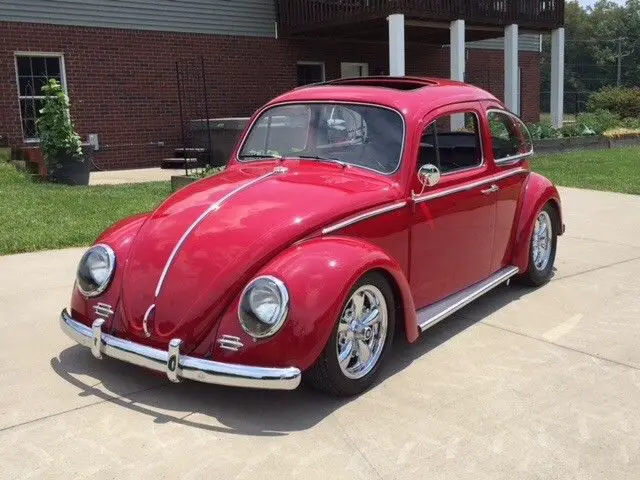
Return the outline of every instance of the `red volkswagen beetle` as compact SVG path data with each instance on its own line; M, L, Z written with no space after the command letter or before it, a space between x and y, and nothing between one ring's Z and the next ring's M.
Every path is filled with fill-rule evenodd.
M558 237L564 229L558 192L549 180L529 170L532 142L525 125L490 94L472 86L439 79L371 77L333 81L288 92L265 105L252 117L224 173L197 182L173 195L152 213L125 219L104 232L80 260L69 311L61 312L62 330L98 357L107 356L166 373L174 383L183 378L216 384L274 389L295 389L303 378L320 389L339 395L354 395L371 386L389 354L395 332L414 342L421 333L498 285L514 277L536 287L551 279Z

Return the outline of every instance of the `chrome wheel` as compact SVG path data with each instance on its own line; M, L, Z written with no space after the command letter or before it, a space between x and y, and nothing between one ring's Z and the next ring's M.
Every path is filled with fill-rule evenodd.
M532 238L532 259L534 267L540 271L544 270L547 266L552 252L552 223L549 214L544 210L539 213L536 221Z
M343 374L350 379L359 379L368 374L375 366L380 358L386 341L388 322L387 305L383 294L378 288L372 285L363 285L354 292L348 301L341 315L338 326L336 350L339 365Z

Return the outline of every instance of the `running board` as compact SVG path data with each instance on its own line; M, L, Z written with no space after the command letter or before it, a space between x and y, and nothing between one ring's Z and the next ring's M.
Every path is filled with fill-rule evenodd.
M436 324L502 283L506 281L519 272L518 267L510 266L500 270L486 279L462 290L436 303L417 311L418 322L418 326L421 332L423 332Z

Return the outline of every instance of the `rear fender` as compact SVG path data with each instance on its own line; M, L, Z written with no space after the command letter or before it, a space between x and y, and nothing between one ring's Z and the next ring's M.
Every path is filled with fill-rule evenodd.
M536 218L540 210L549 202L557 209L557 225L555 225L556 231L561 235L564 229L562 215L560 196L555 186L545 177L539 174L531 172L527 178L521 198L518 219L514 235L514 246L512 264L519 268L521 272L525 272L528 266L530 251L530 241Z
M244 332L239 323L237 312L239 298L235 299L226 311L217 331L210 334L194 353L204 355L211 351L216 338L226 335L238 337L245 346L236 352L224 349L215 344L213 359L220 361L250 365L273 366L294 366L304 370L313 365L325 347L353 284L364 274L373 270L380 270L395 284L393 289L401 295L396 299L396 308L403 311L399 318L404 318L408 340L414 342L418 335L415 310L408 283L400 266L381 249L361 240L344 237L322 237L295 245L284 252L262 269L256 275L272 275L282 280L287 286L290 296L290 305L288 317L280 332L267 340L257 341Z

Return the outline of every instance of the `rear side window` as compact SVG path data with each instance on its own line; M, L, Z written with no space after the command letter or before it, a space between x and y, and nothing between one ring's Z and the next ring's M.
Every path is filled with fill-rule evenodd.
M533 147L530 133L522 121L510 113L495 110L488 113L488 117L490 132L492 139L492 147L494 158L497 162L513 160L524 156L529 155L533 152Z
M482 165L482 152L478 123L478 116L472 112L462 112L439 117L426 128L421 139L417 169L426 164L433 164L444 174L476 167Z

